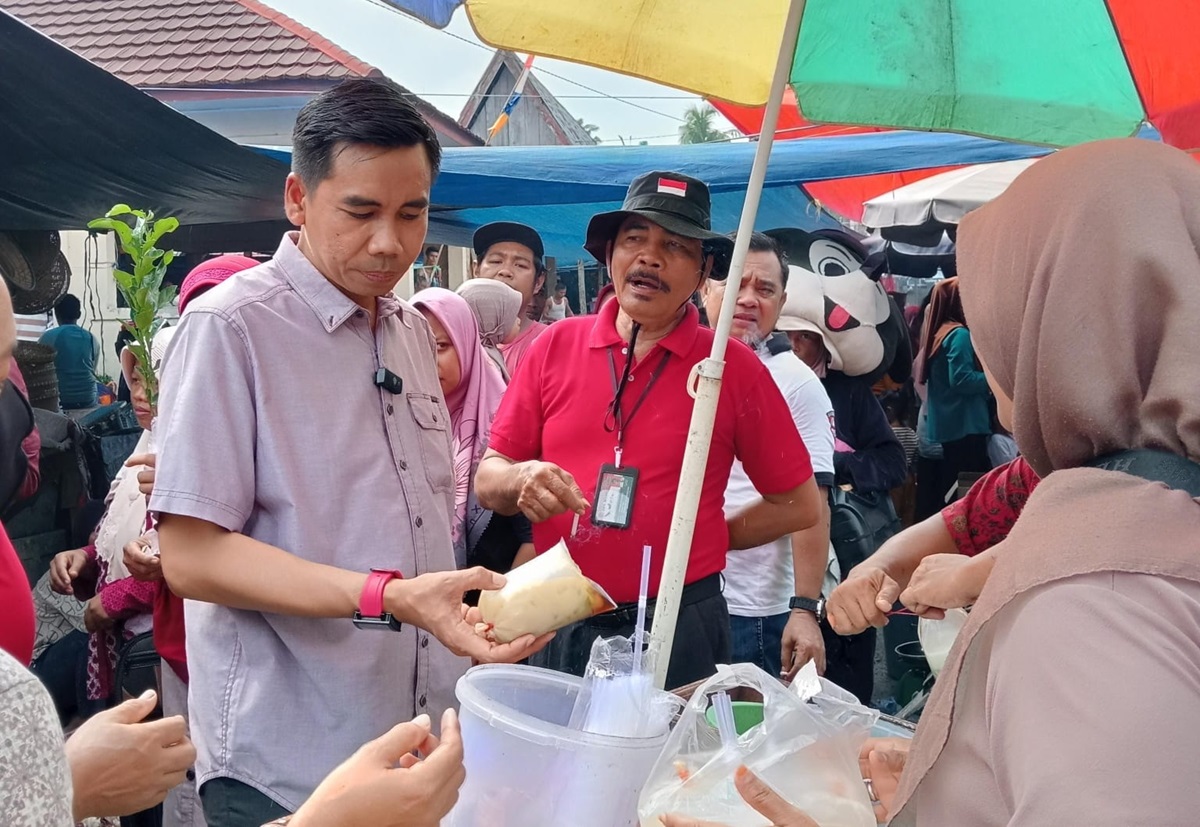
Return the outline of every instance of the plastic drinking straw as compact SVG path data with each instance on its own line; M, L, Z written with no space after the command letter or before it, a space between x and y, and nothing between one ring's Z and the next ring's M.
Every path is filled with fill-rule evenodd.
M650 545L643 545L643 557L640 580L637 616L633 639L634 669L633 674L638 675L642 673L644 650L645 624L647 612L648 592L652 550Z
M737 734L731 698L727 692L722 691L713 696L713 706L720 736L723 747L734 748L737 744Z
M578 530L580 516L578 512L575 512L573 518L572 527L570 536L573 538L575 537Z

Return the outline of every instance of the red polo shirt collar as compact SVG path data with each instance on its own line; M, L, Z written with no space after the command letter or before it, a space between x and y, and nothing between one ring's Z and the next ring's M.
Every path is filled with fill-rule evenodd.
M683 317L675 328L657 344L678 357L688 357L695 346L700 327L698 310L690 300L686 304ZM618 300L614 299L603 306L597 316L589 336L589 347L594 349L626 344L616 328L617 315L619 307Z

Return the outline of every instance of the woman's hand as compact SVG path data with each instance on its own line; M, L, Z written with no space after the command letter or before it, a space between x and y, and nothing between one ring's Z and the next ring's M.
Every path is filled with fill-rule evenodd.
M186 772L195 760L196 752L187 735L185 721L179 716L144 722L145 718L154 711L157 701L154 691L148 691L140 697L99 713L86 721L66 740L65 749L73 783L75 817L80 820L89 817L128 815L151 807L163 801L168 791L184 781Z
M975 603L983 589L991 570L993 561L990 555L984 554L974 558L952 553L932 555L921 561L899 599L917 615L933 619L944 618L944 610L969 606Z
M126 568L134 579L143 582L151 582L163 580L160 557L150 552L150 544L144 534L143 537L129 542L123 549L123 561Z
M881 824L887 822L892 816L895 797L911 744L911 740L900 738L869 738L860 750L859 763L862 777L870 782L870 789L873 794L873 803L877 820Z
M860 633L871 627L883 628L888 622L887 616L901 591L896 581L886 569L866 561L851 570L844 581L835 588L828 601L827 618L834 631L840 635L851 635Z
M52 560L50 566L50 579L51 587L55 592L66 595L74 594L73 583L82 573L89 563L87 553L82 549L74 549L58 553Z
M735 786L741 796L753 809L771 822L772 827L820 827L817 823L787 802L760 779L742 765L735 774ZM721 827L713 823L677 815L670 814L660 817L664 827Z
M436 827L457 802L458 792L465 778L461 737L457 716L452 709L443 714L440 741L432 735L430 718L425 715L397 726L381 737L365 745L327 777L290 821L291 827L355 827L360 824L378 827Z
M153 491L156 468L156 454L152 453L130 456L125 463L125 468L141 468L137 475L140 492L149 498Z
M96 595L85 603L84 622L87 633L94 633L110 629L115 625L115 621L108 615L102 604L100 595Z

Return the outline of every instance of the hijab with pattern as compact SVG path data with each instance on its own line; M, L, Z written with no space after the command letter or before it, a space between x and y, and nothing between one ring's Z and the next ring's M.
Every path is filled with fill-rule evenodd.
M475 496L473 478L487 446L491 425L505 390L505 382L488 364L489 358L482 345L478 322L468 302L462 297L445 288L426 288L412 297L413 307L432 313L444 327L457 353L461 374L459 385L447 397L446 404L450 413L453 436L453 467L455 478L455 519L451 529L456 562L461 567L467 564L468 554L486 528L492 512L480 506Z

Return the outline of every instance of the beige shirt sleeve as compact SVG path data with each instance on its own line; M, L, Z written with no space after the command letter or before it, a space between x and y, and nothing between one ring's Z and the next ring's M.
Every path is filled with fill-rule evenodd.
M1012 825L1057 827L1072 824L1106 827L1195 824L1197 820L1195 746L1200 722L1200 584L1138 574L1098 573L1077 576L1036 589L1011 604L997 617L986 690L987 737L985 751L1006 816L993 822Z
M64 753L62 732L50 697L38 680L5 652L0 651L0 823L7 827L67 827L73 824L71 780Z

